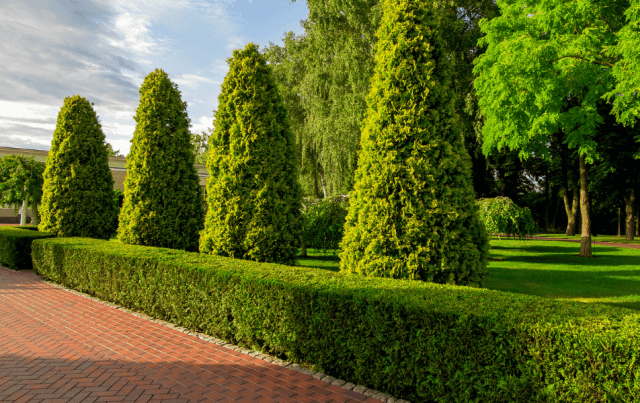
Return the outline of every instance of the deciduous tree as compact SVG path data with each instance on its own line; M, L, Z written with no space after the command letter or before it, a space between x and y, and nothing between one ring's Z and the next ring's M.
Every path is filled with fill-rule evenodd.
M486 119L482 132L484 153L506 147L519 151L523 158L534 152L540 155L548 154L548 137L560 131L569 149L577 149L579 154L580 194L582 223L581 256L591 256L591 225L589 210L587 164L593 161L597 154L595 137L597 125L604 121L597 109L597 103L604 94L613 89L615 81L611 71L616 60L609 51L617 42L616 35L625 24L624 13L629 3L624 0L601 1L595 0L581 0L570 2L558 0L533 0L526 3L514 0L498 1L501 12L500 16L479 24L486 35L479 43L488 45L487 51L477 59L475 88L480 98L479 104Z
M21 155L8 155L0 160L0 205L8 205L13 206L15 210L21 209L21 214L20 225L26 225L26 207L31 206L32 216L31 225L38 225L39 221L38 204L40 204L42 197L42 189L44 180L43 175L45 164L37 161L32 157L28 157Z

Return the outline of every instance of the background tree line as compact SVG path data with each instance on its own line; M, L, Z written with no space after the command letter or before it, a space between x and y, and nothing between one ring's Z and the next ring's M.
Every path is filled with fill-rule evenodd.
M623 213L622 233L635 236L637 169L634 117L628 113L629 107L618 108L623 97L608 100L600 97L615 87L615 63L626 60L621 52L631 52L626 11L635 9L628 2L618 1L602 4L594 1L580 0L593 8L588 12L566 9L562 2L532 2L529 18L515 2L487 0L455 0L438 5L447 62L453 78L449 89L454 99L456 117L472 162L473 187L477 198L505 196L531 209L539 227L572 235L582 230L580 161L583 160L588 205L590 233L617 233L618 207ZM348 193L352 189L360 141L361 127L374 66L375 33L381 20L381 3L376 0L308 0L309 16L303 22L304 34L285 33L282 47L272 43L261 50L273 70L295 137L300 179L305 196L322 198ZM522 112L508 119L496 119L501 111L488 105L500 99L509 99L504 105L511 108L519 106ZM553 115L536 108L533 94L555 97ZM510 64L496 62L498 50L521 50ZM194 150L206 155L206 131L194 137ZM557 13L565 19L566 27L555 36L543 32L558 23ZM493 60L493 70L512 68L501 80L484 71ZM517 34L532 31L538 32L524 43L509 39ZM529 82L528 99L515 95L524 81ZM505 18L519 18L517 28L505 28ZM580 59L564 53L587 52L593 56ZM490 36L482 26L494 28ZM501 96L489 95L488 87ZM617 54L610 47L619 43ZM550 71L542 62L554 67Z

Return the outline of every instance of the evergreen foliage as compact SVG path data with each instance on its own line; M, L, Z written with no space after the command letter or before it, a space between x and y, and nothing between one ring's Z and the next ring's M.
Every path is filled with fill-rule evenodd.
M344 235L344 225L347 212L347 200L341 196L324 199L305 199L303 203L303 221L302 236L305 247L325 251L330 250L335 251L339 249L339 245Z
M484 228L478 218L470 176L469 158L464 148L461 134L456 125L452 102L447 92L447 77L442 46L434 27L438 25L436 12L422 4L401 0L384 2L382 23L377 33L376 64L371 90L367 99L368 108L362 131L362 145L341 248L341 271L377 276L461 284L480 283L486 268L488 242Z
M211 137L207 167L210 174L207 184L207 197L208 207L204 230L200 239L200 252L265 262L293 264L299 247L301 226L301 193L297 178L293 139L286 112L269 67L255 45L251 43L242 50L235 50L232 58L228 59L229 71L222 85L214 130Z
M203 226L204 215L201 200L201 190L198 177L194 166L194 156L189 129L190 123L186 110L187 104L181 100L181 94L176 85L170 81L166 72L157 68L146 77L139 91L140 101L134 118L136 123L131 149L127 159L127 175L124 182L125 198L119 217L118 239L127 244L163 247L193 251L197 251L199 232Z
M76 95L72 97L66 97L57 118L57 122L45 168L42 201L40 210L41 218L38 230L66 237L75 236L105 239L109 239L115 228L117 210L113 202L113 190L114 182L108 164L108 154L101 126L92 104L86 98Z

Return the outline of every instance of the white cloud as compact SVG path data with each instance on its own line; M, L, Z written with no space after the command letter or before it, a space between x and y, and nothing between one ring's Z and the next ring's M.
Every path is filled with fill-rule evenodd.
M191 132L199 133L202 131L208 132L208 128L213 128L213 117L211 116L201 116L196 120L192 120L192 125Z
M217 86L221 85L221 82L208 78L191 74L183 74L171 80L181 86L193 89L197 89L200 85L205 83L212 84Z

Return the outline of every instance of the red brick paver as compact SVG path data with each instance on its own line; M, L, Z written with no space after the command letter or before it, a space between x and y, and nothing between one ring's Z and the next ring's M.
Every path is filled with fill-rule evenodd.
M342 402L381 402L376 399L317 380L312 377L198 338L53 286L44 282L31 272L16 272L0 267L0 401L17 403L58 402L232 402Z

